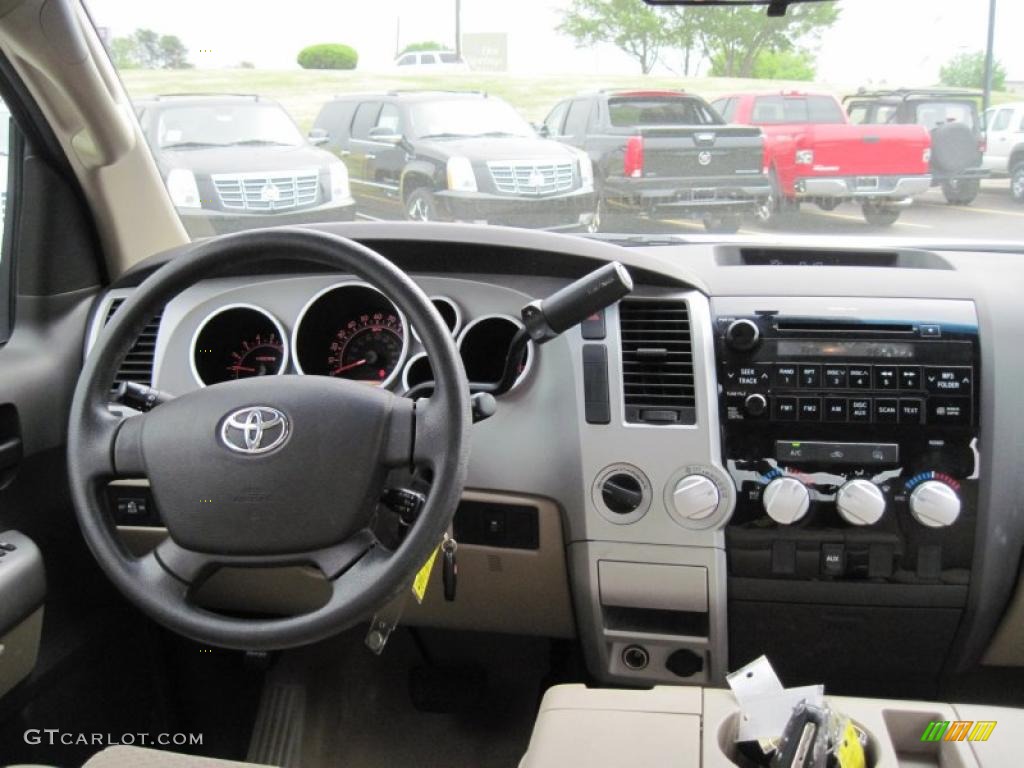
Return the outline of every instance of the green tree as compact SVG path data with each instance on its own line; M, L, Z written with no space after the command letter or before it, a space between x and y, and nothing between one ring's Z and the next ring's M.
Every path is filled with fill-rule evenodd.
M192 66L188 61L188 49L178 37L173 35L161 35L152 30L139 28L129 36L113 38L109 46L109 53L115 65L121 68L170 69L184 69Z
M940 68L940 81L943 85L970 88L984 88L985 53L980 51L972 53L961 53L954 57ZM993 90L1003 90L1005 86L1006 72L1002 64L997 61L993 61L992 86Z
M812 54L808 51L762 51L755 61L752 76L758 79L793 80L798 81L810 81L814 79L816 74L816 68Z
M791 51L816 42L823 31L834 24L839 14L839 10L833 3L810 3L790 6L784 17L767 17L763 8L744 7L700 9L699 36L705 53L712 62L712 74L717 76L740 77L753 77L758 57L765 51Z
M574 0L569 9L563 12L559 31L575 39L577 46L582 47L603 43L613 44L638 61L643 74L648 74L657 62L662 48L673 44L673 25L667 22L667 15L637 0Z
M136 56L136 48L133 39L129 37L118 37L111 40L109 48L109 53L113 62L118 69L128 69L137 68L141 65Z
M191 68L191 64L188 61L188 50L182 41L177 36L171 35L164 35L159 38L158 47L160 62L160 66L165 69L184 69Z
M398 55L403 55L407 53L423 51L443 51L447 50L447 46L435 41L423 41L407 44Z

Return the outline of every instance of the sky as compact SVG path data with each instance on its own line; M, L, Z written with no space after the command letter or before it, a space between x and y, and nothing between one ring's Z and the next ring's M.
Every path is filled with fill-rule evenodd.
M292 69L298 49L317 42L345 42L359 50L361 70L387 69L397 46L424 39L453 44L455 0L144 0L85 0L98 27L107 27L115 37L141 27L179 36L190 50L190 59L199 68L222 68L249 61L261 69ZM819 80L846 85L875 84L917 86L937 83L939 66L958 52L981 50L985 47L988 0L838 0L840 19L821 39L818 58ZM509 71L515 74L562 73L635 74L637 63L610 45L579 49L556 30L560 15L572 0L462 0L462 32L507 32L509 37ZM1012 80L1024 80L1024 52L1019 33L1024 27L1024 1L998 0L995 50ZM659 73L666 74L679 63L669 56Z

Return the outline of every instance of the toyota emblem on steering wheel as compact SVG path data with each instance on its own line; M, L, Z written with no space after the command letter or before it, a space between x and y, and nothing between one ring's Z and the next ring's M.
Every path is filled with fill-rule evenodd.
M268 452L281 445L289 434L289 423L285 414L278 410L267 406L251 406L233 412L224 420L221 430L221 441L232 451L250 455Z

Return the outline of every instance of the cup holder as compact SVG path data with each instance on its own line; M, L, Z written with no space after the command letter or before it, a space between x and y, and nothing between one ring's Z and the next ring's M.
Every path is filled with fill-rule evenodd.
M759 749L755 743L747 753L735 740L738 733L741 714L737 711L730 714L722 721L717 733L718 746L723 755L734 765L740 768L761 768L769 765L769 758L759 754ZM866 764L869 768L874 768L878 763L879 748L875 736L860 723L854 719L854 724L862 731L868 734L868 743L865 750Z

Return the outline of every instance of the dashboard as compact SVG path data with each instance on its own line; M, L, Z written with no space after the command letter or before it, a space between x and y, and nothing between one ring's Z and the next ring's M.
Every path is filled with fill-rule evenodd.
M647 246L493 228L349 224L323 227L373 247L407 271L431 299L456 341L472 387L498 381L523 307L612 259L630 268L637 287L629 297L545 345L527 347L514 388L498 398L497 413L474 426L467 493L452 530L460 544L460 592L453 603L437 587L403 619L412 623L579 638L591 674L610 684L721 683L726 672L765 652L788 681L826 681L839 692L928 696L940 675L1019 644L1024 618L1003 612L1014 590L1024 531L1022 358L1019 352L1024 312L1014 294L1022 273L1018 254L853 244L825 248L804 239L755 245L702 242ZM271 265L256 274L227 275L192 286L165 306L128 356L121 376L176 394L230 379L264 375L342 376L412 397L429 396L432 376L416 331L386 296L349 276ZM209 605L236 610L297 611L316 595L315 576L300 570L280 575L234 573L210 590ZM151 546L160 536L159 514L140 486L111 488L113 513L131 547ZM92 318L90 344L123 298L170 254L139 264L100 298Z

